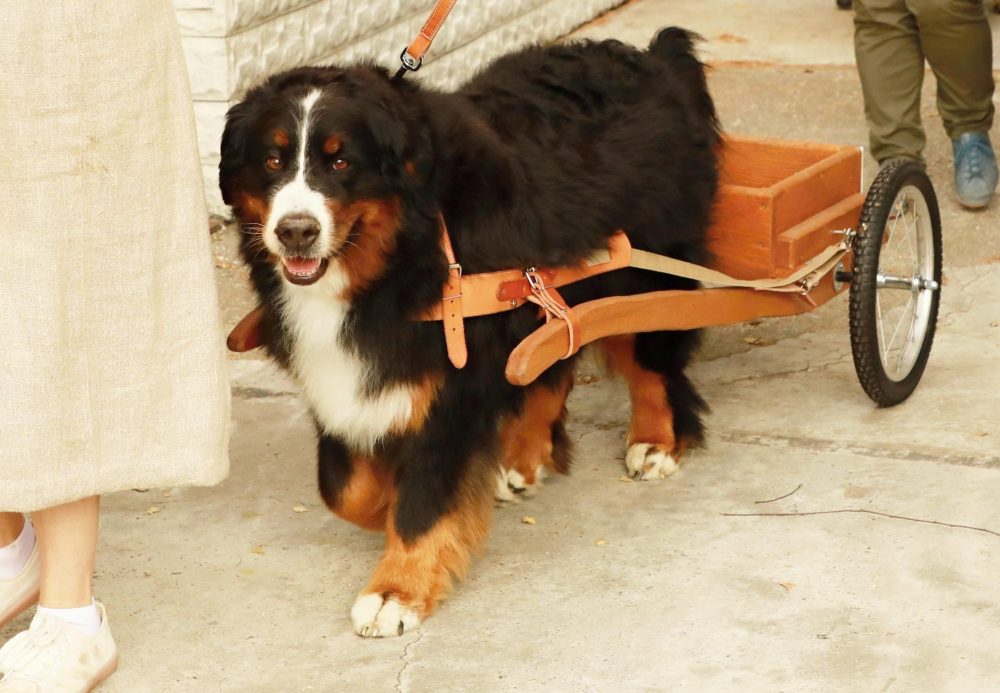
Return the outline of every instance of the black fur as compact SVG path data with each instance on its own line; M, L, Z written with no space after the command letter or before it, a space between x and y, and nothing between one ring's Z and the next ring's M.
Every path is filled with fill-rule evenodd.
M469 365L458 371L448 364L440 323L411 319L439 300L448 267L439 248L436 215L443 212L464 272L573 264L603 246L616 230L625 229L633 246L696 262L706 261L705 233L716 188L717 124L701 66L692 52L692 35L672 27L659 33L646 52L612 41L529 48L498 60L453 94L424 89L410 79L392 81L384 70L369 65L299 69L270 78L230 111L223 140L220 183L225 199L244 222L249 216L242 194L264 199L283 179L260 165L271 147L262 135L278 123L292 131L298 101L311 89L322 88L322 132L348 132L353 166L347 175L332 175L320 166L307 172L309 183L332 200L398 197L403 208L397 246L380 278L353 299L345 341L373 365L373 392L395 383L417 383L432 373L444 381L424 425L414 433L385 440L377 452L394 467L399 496L395 525L405 540L417 538L453 507L463 483L493 475L498 417L519 407L523 392L504 381L504 366L512 348L539 325L537 311L532 305L509 313L466 320ZM703 403L683 372L698 339L695 333L657 333L638 337L635 357L644 367L665 375L678 433L700 441ZM690 280L637 270L623 270L565 287L560 293L572 304L604 296L694 287ZM248 234L243 245L253 284L267 310L268 349L283 364L294 347L275 307L281 279ZM326 434L320 444L320 482L324 497L336 499L350 475L349 447ZM561 423L552 430L562 456L569 445Z

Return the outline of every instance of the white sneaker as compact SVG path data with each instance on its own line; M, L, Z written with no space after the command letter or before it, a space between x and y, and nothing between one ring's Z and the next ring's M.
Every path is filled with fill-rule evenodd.
M24 567L18 575L8 580L0 580L0 627L4 626L18 615L25 609L37 602L39 594L40 574L40 562L36 545Z
M92 635L84 633L74 626L44 613L36 613L28 630L17 634L0 649L0 671L4 672L0 687L1 693L38 693L42 691L55 691L59 693L85 693L90 691L112 674L117 669L117 648L111 634L106 612L102 604L96 603L101 615L102 621L99 631Z

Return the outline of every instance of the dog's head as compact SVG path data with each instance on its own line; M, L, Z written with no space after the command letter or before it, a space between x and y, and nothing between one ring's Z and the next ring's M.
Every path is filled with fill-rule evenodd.
M220 183L224 201L230 205L243 227L244 256L256 263L269 262L292 285L311 285L320 279L333 262L340 262L352 285L363 286L375 279L394 248L405 204L416 198L430 177L431 155L430 135L413 101L410 87L393 84L383 70L367 66L347 68L305 68L277 75L255 89L229 111L221 148Z

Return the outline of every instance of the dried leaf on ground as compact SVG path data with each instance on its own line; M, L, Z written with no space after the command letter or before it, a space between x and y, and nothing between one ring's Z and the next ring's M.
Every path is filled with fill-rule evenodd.
M156 514L160 512L160 508L156 506L150 506L145 512L146 515L152 515Z
M293 512L297 513L301 513L308 512L309 508L301 504L299 504L292 507Z
M256 545L251 549L251 553L259 555L265 555L265 547L262 545Z
M520 521L524 524L532 525L536 524L536 521L534 517L528 516L523 516Z

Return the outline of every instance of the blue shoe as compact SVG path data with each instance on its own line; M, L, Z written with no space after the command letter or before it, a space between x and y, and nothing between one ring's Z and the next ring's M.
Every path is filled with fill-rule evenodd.
M994 194L998 181L998 170L996 158L987 133L983 132L964 133L953 142L953 149L956 191L961 205L970 208L983 208L988 205Z

